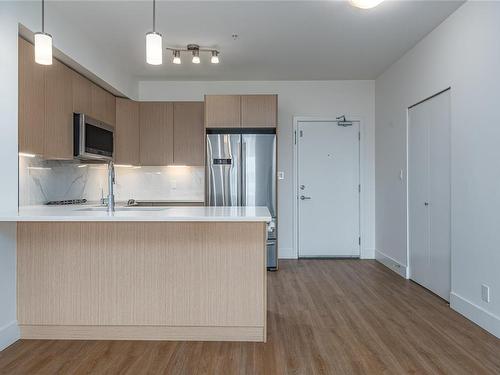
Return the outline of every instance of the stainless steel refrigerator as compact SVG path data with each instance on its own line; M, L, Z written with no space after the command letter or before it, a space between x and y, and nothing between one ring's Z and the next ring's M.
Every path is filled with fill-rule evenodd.
M277 236L276 215L276 138L275 129L207 129L207 164L206 168L207 198L207 206L267 206L274 221L268 225L267 254L267 267L272 270L277 268L277 251L276 240Z

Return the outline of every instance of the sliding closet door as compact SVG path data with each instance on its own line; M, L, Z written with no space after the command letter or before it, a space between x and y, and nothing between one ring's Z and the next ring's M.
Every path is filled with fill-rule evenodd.
M450 273L451 261L450 224L450 92L449 90L411 108L409 112L408 155L409 229L410 261L411 279L434 292L445 300L449 300L451 277Z

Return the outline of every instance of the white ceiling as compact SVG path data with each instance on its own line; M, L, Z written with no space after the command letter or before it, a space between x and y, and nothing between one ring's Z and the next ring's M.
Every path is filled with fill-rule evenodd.
M133 77L144 80L307 80L374 79L461 5L462 1L387 1L372 10L355 9L345 1L211 1L193 2L157 1L157 31L163 34L164 45L179 47L190 43L220 49L222 62L218 65L209 64L209 55L202 56L202 65L193 65L186 54L181 66L170 63L171 53L165 50L163 65L155 67L145 64L145 33L152 29L152 1L76 1L52 2L46 4L46 30L50 33L50 17L63 17L76 29L86 34L99 49L111 52L118 57L125 70ZM233 40L232 34L239 34L238 40ZM56 45L57 35L53 35Z

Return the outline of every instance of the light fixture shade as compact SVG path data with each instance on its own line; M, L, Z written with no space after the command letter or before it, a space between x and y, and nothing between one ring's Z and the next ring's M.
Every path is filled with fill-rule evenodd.
M218 64L219 62L218 52L216 51L212 51L211 63L214 64Z
M361 9L368 9L373 8L377 6L385 0L349 0L350 4L354 6Z
M180 51L174 51L173 54L174 56L172 62L175 64L181 64Z
M197 55L193 55L192 62L192 63L197 64L201 63L200 62L200 57Z
M148 64L153 65L162 65L162 38L161 34L154 32L150 32L146 34L146 60Z
M35 62L42 65L52 65L52 35L45 33L39 33L34 33L35 51Z

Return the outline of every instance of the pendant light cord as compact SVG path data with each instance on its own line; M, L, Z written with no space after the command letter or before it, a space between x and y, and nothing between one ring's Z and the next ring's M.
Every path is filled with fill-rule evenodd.
M156 20L155 12L156 14L155 10L156 6L155 5L155 0L153 0L153 32L157 31L155 29L155 18Z
M44 0L42 0L42 33L44 33Z

